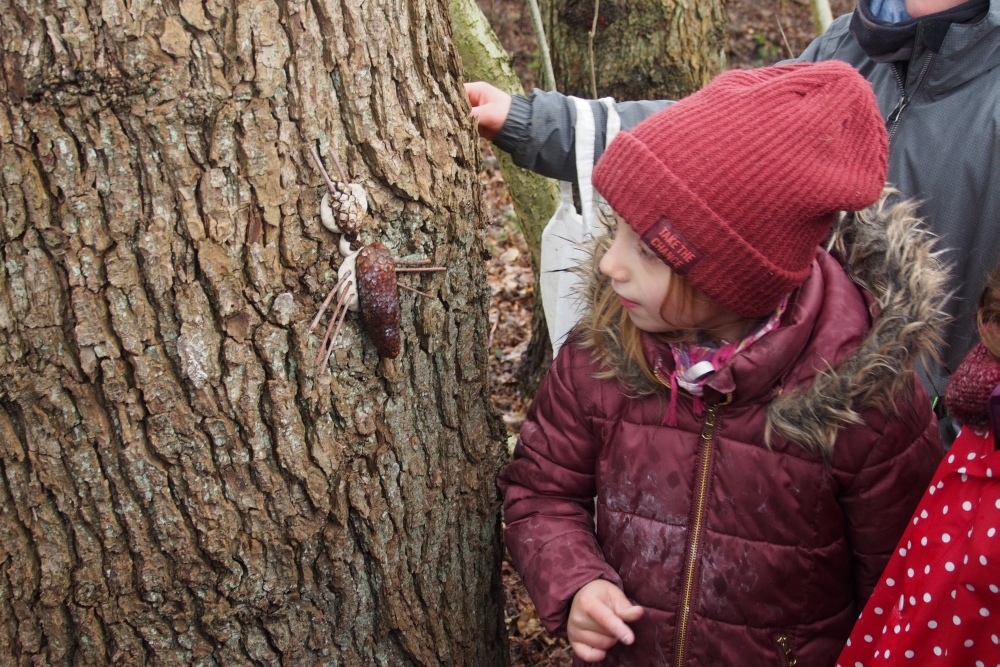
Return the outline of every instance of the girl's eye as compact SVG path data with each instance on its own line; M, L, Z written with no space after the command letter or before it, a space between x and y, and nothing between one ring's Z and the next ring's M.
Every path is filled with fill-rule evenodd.
M642 257L647 258L653 258L658 259L658 257L651 248L641 241L637 241L638 252Z

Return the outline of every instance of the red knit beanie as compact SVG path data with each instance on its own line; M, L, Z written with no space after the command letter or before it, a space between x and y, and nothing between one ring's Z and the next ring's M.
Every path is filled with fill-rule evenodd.
M828 232L837 211L861 209L875 202L884 186L887 168L888 139L870 83L845 62L828 61L816 64L796 64L750 70L731 70L717 77L705 88L653 115L628 132L620 132L594 168L593 184L608 202L670 267L716 302L745 317L760 317L772 312L782 298L808 278L816 247Z
M975 428L987 427L990 422L988 403L991 394L1000 383L1000 360L993 356L983 343L979 343L971 349L955 372L950 377L945 393L945 403L948 410L960 423Z

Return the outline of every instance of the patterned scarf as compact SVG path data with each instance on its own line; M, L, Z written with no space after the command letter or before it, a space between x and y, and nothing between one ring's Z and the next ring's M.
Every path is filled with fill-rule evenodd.
M692 395L695 414L701 416L704 412L704 386L716 372L727 365L735 355L744 350L767 334L779 328L781 318L788 306L790 295L786 295L773 313L747 336L736 342L720 344L708 340L691 342L673 343L669 345L675 364L675 370L670 373L669 382L671 397L665 423L670 426L676 426L676 408L678 388L682 388Z

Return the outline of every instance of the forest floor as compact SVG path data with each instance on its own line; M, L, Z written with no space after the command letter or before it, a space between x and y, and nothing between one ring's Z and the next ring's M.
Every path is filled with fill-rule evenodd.
M491 221L487 229L487 243L491 258L488 263L488 280L491 291L489 348L491 392L495 406L500 410L511 434L516 435L524 418L530 397L521 396L517 380L520 361L530 339L535 278L531 268L529 250L518 228L510 200L488 143L481 142L485 167L481 175ZM799 54L815 36L808 0L725 0L729 29L729 67L749 68L768 65ZM546 634L514 568L505 560L502 566L512 667L570 667L573 655L566 642ZM526 0L476 0L513 60L516 70L526 91L536 86L535 41ZM853 0L830 0L834 17L852 10Z

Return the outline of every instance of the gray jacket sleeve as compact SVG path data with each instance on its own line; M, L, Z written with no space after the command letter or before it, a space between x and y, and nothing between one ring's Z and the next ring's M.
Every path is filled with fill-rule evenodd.
M510 111L503 127L494 140L495 145L511 154L515 164L548 177L572 182L576 181L575 133L576 105L566 96L556 92L547 92L536 89L528 97L514 96ZM622 130L628 130L653 113L673 103L669 101L616 102L616 109L620 117ZM604 153L607 108L600 101L589 101L594 113L596 130L595 145L595 161Z

